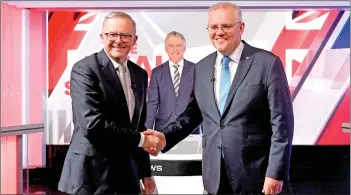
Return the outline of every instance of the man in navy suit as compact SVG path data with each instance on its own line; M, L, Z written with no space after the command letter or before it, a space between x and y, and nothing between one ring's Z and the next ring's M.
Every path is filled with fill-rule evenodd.
M190 95L193 90L193 83L194 63L184 59L183 56L186 49L186 41L184 37L180 32L172 31L166 36L165 43L165 49L169 57L168 61L153 69L151 77L150 85L148 89L147 106L147 119L145 125L147 129L151 129L162 130L169 124L177 119L180 114L185 110L190 100ZM200 128L198 127L192 132L197 134L200 133Z
M290 193L289 182L289 172L294 126L293 108L288 84L281 60L271 52L251 46L241 39L245 27L242 17L242 13L239 7L230 3L217 3L210 8L208 14L208 28L210 40L217 51L213 52L196 64L194 74L194 95L185 112L180 115L177 120L162 130L166 139L166 145L162 152L166 152L191 133L192 129L202 123L202 145L203 149L202 168L203 181L205 190L211 194L277 194L281 192ZM145 132L163 137L162 133L150 130ZM156 155L157 151L151 150L152 155Z

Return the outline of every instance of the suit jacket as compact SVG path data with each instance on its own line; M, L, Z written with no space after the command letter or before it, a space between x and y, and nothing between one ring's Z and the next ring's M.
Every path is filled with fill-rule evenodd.
M145 126L149 129L153 129L160 130L164 129L167 125L176 120L179 115L184 112L190 100L190 96L193 90L194 63L191 62L184 59L184 64L180 82L179 91L178 97L176 96L172 79L169 65L169 61L168 61L153 69L152 72L150 83L148 90L147 105L147 118ZM199 127L195 128L194 132L199 133Z
M217 52L212 53L199 62L195 67L194 88L194 96L183 114L173 123L164 130L167 142L166 147L163 152L167 151L191 132L193 128L203 122L203 135L202 139L203 155L203 180L205 189L212 194L218 193L220 174L221 151L223 150L226 170L228 174L228 178L234 193L253 194L260 194L262 190L265 176L284 181L287 185L289 178L290 158L293 134L294 122L293 111L290 92L283 67L280 59L270 52L250 46L243 41L245 46L225 104L222 117L215 102L213 76L214 68ZM290 192L288 186L284 185L285 192Z
M145 152L138 146L140 139L140 132L145 130L146 107L147 72L129 60L127 64L129 70L135 98L135 109L133 118L131 123L129 115L127 103L120 80L113 65L104 50L103 50L79 61L73 66L70 83L72 103L74 129L71 142L65 160L58 188L61 191L71 194L90 194L139 193L139 178L151 176L150 161L149 154Z

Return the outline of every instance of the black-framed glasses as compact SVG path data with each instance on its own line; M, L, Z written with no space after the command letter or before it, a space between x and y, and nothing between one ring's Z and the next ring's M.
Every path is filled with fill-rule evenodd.
M207 26L206 29L211 33L215 33L220 29L221 29L225 32L227 32L225 33L229 32L235 25L243 23L239 21L240 22L238 22L234 24L230 24L216 25Z
M119 39L123 42L129 42L133 36L129 34L121 33L104 33L107 37L108 40L112 42L115 42L118 38L119 37L121 38Z

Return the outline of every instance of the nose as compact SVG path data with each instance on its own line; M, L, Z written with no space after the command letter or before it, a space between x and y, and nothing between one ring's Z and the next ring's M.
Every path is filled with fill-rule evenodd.
M220 36L225 34L224 30L220 27L220 29L219 27L216 33L216 35L219 35Z
M116 40L114 42L119 43L123 42L121 41L121 37L119 36L117 36Z

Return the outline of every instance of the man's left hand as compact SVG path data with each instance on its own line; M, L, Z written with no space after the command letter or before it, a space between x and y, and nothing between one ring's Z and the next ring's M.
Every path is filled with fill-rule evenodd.
M268 177L266 177L264 183L263 190L261 191L265 194L279 194L282 190L283 185L283 181L276 180Z
M142 184L143 182L144 189L141 189L142 194L153 194L155 188L155 184L153 179L151 178L153 177L146 177L142 179Z

